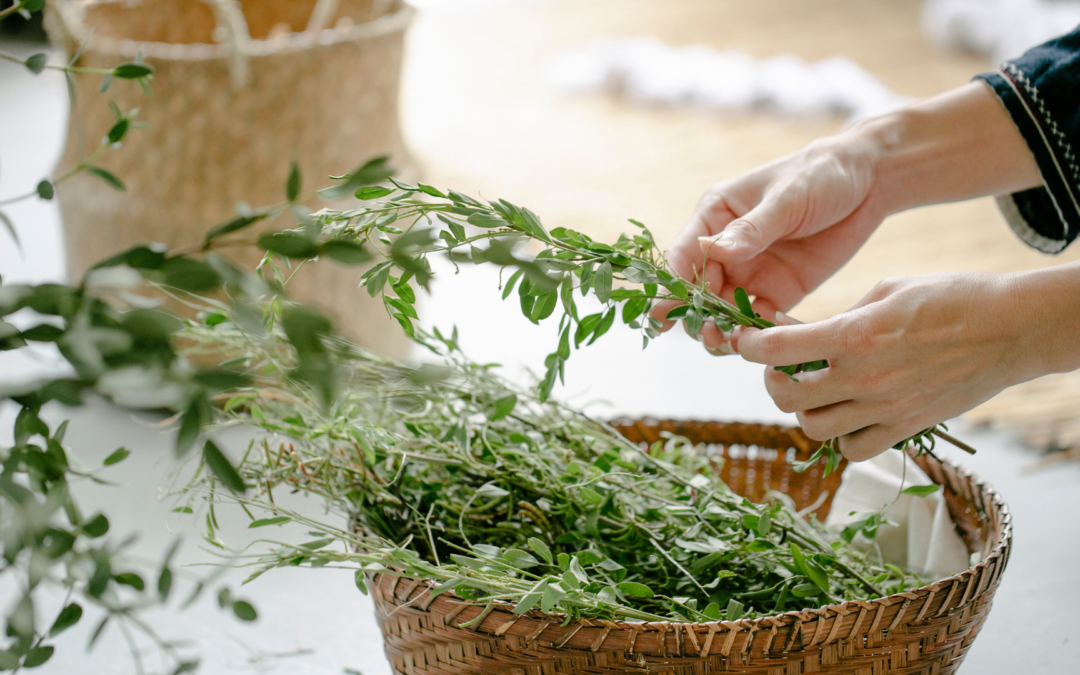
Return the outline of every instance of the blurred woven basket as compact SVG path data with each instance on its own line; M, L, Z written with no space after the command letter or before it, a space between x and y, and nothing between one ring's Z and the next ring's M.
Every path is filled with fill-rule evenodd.
M431 581L404 579L390 574L370 575L372 594L393 672L403 675L574 674L661 673L675 675L734 672L746 675L777 675L812 672L859 675L944 675L956 671L987 616L1011 547L1011 518L1005 504L991 488L956 467L923 457L915 460L943 490L951 515L970 551L980 553L981 562L958 575L891 596L747 620L706 623L638 623L592 620L564 621L562 616L533 611L517 616L510 605L483 606L462 601L450 592L431 597ZM663 430L683 435L709 453L725 457L720 474L734 491L759 502L770 489L786 491L801 509L813 504L825 490L831 497L839 483L840 470L825 478L819 464L801 475L792 471L791 458L806 458L814 445L799 429L779 426L621 419L612 425L632 441L646 446L660 438ZM823 517L830 505L828 498L816 513Z
M208 227L235 216L238 202L259 206L282 201L290 160L299 162L307 189L328 184L327 176L346 173L374 154L387 154L406 175L414 173L399 130L398 99L404 34L414 12L400 0L249 0L237 3L232 0L59 0L51 2L46 24L50 34L71 55L85 42L79 65L110 69L141 54L155 70L150 98L136 87L114 85L108 94L123 110L138 107L149 126L129 134L122 151L106 153L100 164L123 179L127 192L110 190L92 176L78 176L57 192L64 220L69 271L73 278L121 247L148 242L176 245L194 243ZM342 330L366 347L390 356L403 357L410 343L378 302L357 291L359 270L324 264L302 268L290 283L290 296L319 305L336 317ZM78 102L59 172L65 171L95 148L114 119L98 92L99 80L75 78Z

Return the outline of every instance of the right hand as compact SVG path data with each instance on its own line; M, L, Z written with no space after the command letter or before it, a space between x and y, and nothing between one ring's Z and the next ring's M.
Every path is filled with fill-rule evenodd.
M863 125L856 125L841 134L816 141L805 148L744 175L715 185L702 197L692 217L666 253L673 270L688 281L705 280L712 292L732 303L734 289L740 285L753 297L755 311L771 320L777 311L786 312L848 261L890 212L882 191L875 183L876 148L871 135L862 133ZM729 337L708 321L698 336L712 354L733 353ZM665 317L679 302L663 300L650 313L668 329L674 324Z

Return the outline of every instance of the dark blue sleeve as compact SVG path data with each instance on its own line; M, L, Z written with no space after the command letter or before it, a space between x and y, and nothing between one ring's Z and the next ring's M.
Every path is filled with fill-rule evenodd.
M976 76L991 86L1023 136L1037 161L1044 183L1041 187L996 197L999 207L1010 226L1025 243L1045 253L1059 253L1080 234L1080 168L1074 148L1080 148L1080 28L1070 33L1032 49L1019 58L1005 62L999 71Z

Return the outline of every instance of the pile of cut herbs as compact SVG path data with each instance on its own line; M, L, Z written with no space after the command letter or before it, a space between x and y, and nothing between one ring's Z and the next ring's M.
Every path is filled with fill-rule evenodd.
M490 367L471 362L457 350L455 337L418 335L446 365L412 368L383 359L338 339L330 342L338 361L339 393L329 410L319 406L317 394L288 376L299 367L296 352L282 335L256 341L228 324L187 327L181 335L199 345L217 350L255 376L255 386L224 401L226 424L241 422L271 432L252 441L234 479L223 483L252 514L254 528L300 521L317 539L300 545L281 544L253 560L253 578L276 566L355 566L357 584L363 589L363 571L396 573L436 581L438 589L475 602L510 602L519 613L535 608L575 617L696 620L733 619L895 593L919 582L893 566L879 565L793 508L789 499L777 493L767 505L755 505L731 492L717 476L716 459L700 455L686 438L673 436L643 451L607 426L555 401L541 402L533 392L511 386ZM354 526L349 532L275 506L273 493L297 490L317 496Z

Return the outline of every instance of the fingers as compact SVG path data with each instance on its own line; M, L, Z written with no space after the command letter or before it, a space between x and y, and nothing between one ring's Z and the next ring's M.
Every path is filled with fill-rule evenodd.
M799 373L797 382L787 375L768 366L765 371L765 384L768 393L780 410L787 413L794 413L821 408L851 400L855 394L854 389L841 372L836 372L832 368L806 373Z
M736 263L745 262L755 257L777 240L785 236L797 227L795 207L792 200L784 197L767 195L760 203L743 216L731 221L716 235L699 237L698 242L708 258L723 263Z
M872 407L852 401L846 401L815 409L798 411L797 415L799 422L807 436L815 440L824 441L857 432L874 424L878 420Z
M735 353L730 341L731 336L725 333L711 321L705 321L698 336L708 352L716 356L731 355Z
M864 461L882 453L930 425L912 423L910 420L901 425L887 424L875 424L843 436L839 437L839 449L846 458L852 461Z
M684 303L673 300L664 300L657 303L650 312L651 317L661 322L660 332L664 332L668 330L675 324L675 320L668 320L667 317L668 312Z
M840 322L835 317L821 322L786 326L779 326L765 330L753 328L744 328L736 338L735 348L747 361L773 366L783 366L804 363L821 359L828 359L839 353L841 346Z

